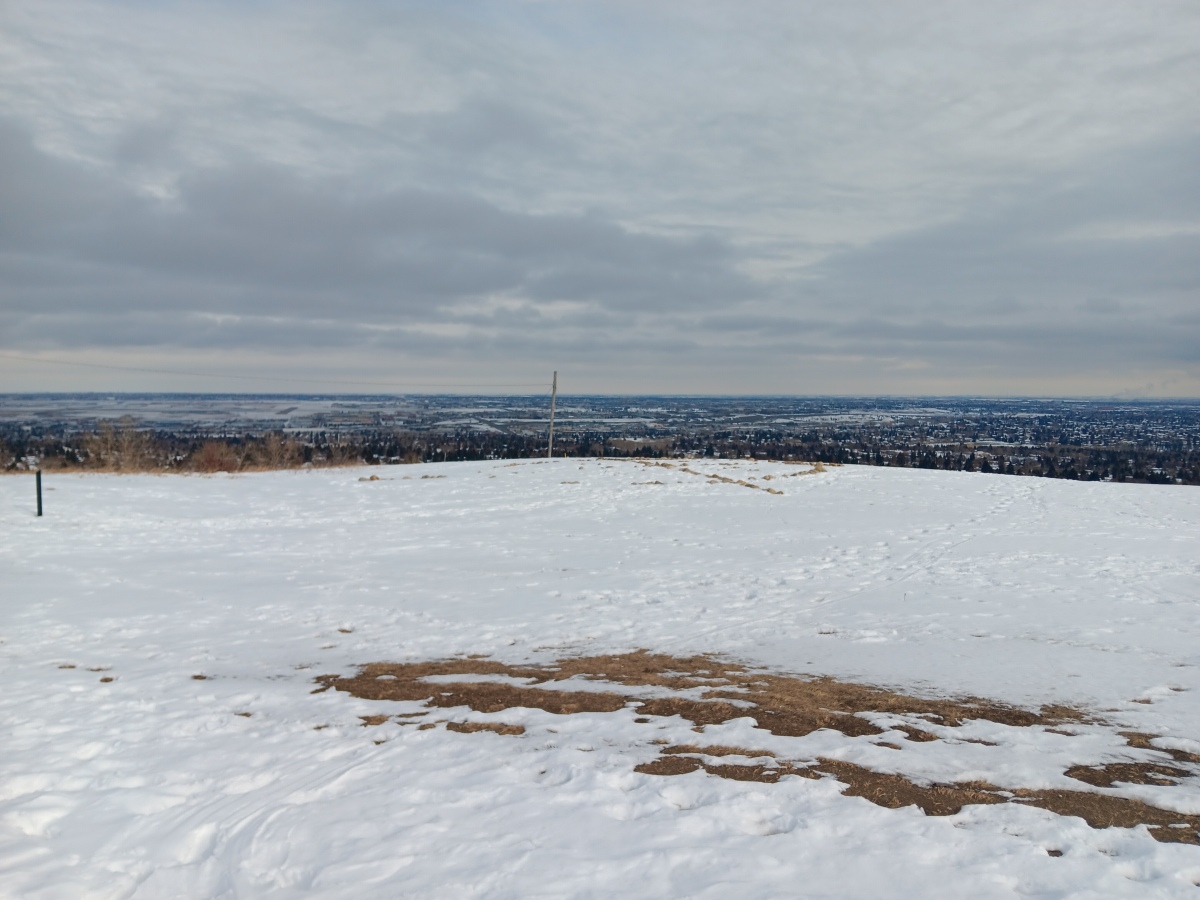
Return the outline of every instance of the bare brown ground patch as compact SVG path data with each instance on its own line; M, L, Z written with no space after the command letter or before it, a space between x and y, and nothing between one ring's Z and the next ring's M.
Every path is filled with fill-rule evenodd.
M1181 778L1191 777L1192 773L1187 770L1172 766L1149 762L1134 762L1132 763L1114 763L1092 766L1075 766L1068 769L1064 774L1077 780L1099 787L1109 787L1116 783L1170 785L1178 784Z
M1135 732L1120 732L1121 736L1125 738L1129 746L1141 749L1146 749L1169 755L1178 762L1200 763L1200 755L1176 749L1163 748L1154 746L1151 742L1159 736L1151 734Z
M333 688L364 699L416 701L430 708L464 707L492 714L515 708L533 708L560 715L613 712L636 705L639 723L676 715L696 725L694 730L748 716L770 734L799 737L825 727L854 738L884 733L860 714L883 713L919 718L936 727L957 728L967 721L981 719L1020 728L1097 721L1081 710L1051 705L1033 711L980 698L922 698L869 685L769 673L708 656L680 657L641 651L635 653L562 659L550 665L511 665L480 657L427 662L366 664L353 676L322 675L318 692ZM778 760L768 751L723 746L680 745L662 748L660 757L638 766L637 771L662 777L700 771L728 779L774 783L787 774L808 778L833 777L847 786L845 792L891 809L915 804L929 815L954 815L965 805L1017 802L1084 819L1093 827L1148 825L1157 840L1200 844L1200 816L1183 815L1109 793L1106 789L1117 783L1170 785L1196 773L1177 764L1200 763L1197 755L1154 747L1152 734L1121 732L1130 747L1162 753L1164 762L1135 761L1072 767L1065 774L1091 786L1092 790L1004 790L986 783L923 784L904 775L877 772L855 764L827 758L799 761ZM446 722L447 731L521 735L525 727L500 723ZM603 681L624 687L632 695L615 691L572 691L561 686L570 679ZM939 735L907 724L900 727L910 741L940 741ZM637 696L637 687L687 691L690 696ZM364 725L385 721L387 716L363 716ZM727 756L747 757L747 761L713 762ZM458 676L462 681L425 680L439 676Z
M486 731L501 735L519 736L525 733L525 726L512 724L483 722L447 722L445 728L449 731L463 733L474 733Z
M761 727L777 735L802 736L824 727L852 736L882 734L883 730L856 714L870 711L922 717L933 724L954 727L974 718L1021 726L1084 720L1083 713L1062 709L1037 713L977 698L924 699L869 686L823 678L809 679L765 673L709 657L679 657L640 652L630 654L563 659L551 666L512 666L488 660L468 659L403 664L369 663L352 677L320 676L317 682L365 699L419 701L442 708L466 706L486 714L523 706L560 714L615 711L632 702L639 704L639 714L658 716L678 715L699 725L717 724L752 714ZM633 698L615 692L547 690L539 686L573 678L608 681L626 686L648 686L679 690L705 688L699 699L681 697ZM525 685L484 681L430 682L430 676L498 675L529 682ZM911 740L937 740L936 736L911 726L903 727ZM754 703L752 711L731 701Z
M1080 817L1093 828L1146 826L1158 841L1200 845L1200 816L1186 815L1155 807L1140 801L1091 792L1060 790L1023 790L1007 791L983 782L936 783L924 785L898 774L880 773L849 762L820 758L808 766L783 762L772 766L712 764L698 757L707 756L739 755L753 759L773 755L764 750L686 745L665 748L660 758L636 767L636 772L664 776L687 774L698 770L736 780L775 783L785 774L809 778L832 777L847 786L844 795L861 797L881 806L892 809L915 805L927 815L942 816L958 814L965 805L1019 802L1061 815Z

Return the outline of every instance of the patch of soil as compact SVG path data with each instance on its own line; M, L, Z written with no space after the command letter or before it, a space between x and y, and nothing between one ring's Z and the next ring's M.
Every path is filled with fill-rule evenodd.
M900 775L880 773L843 761L820 758L811 764L801 765L783 762L771 766L755 765L714 765L696 757L738 755L752 759L775 755L767 751L723 746L707 747L684 745L665 748L661 759L636 767L636 771L660 775L681 774L702 768L711 774L743 780L774 782L782 775L796 775L810 779L832 777L847 785L846 795L863 797L878 805L893 809L916 804L928 815L954 815L967 804L1005 802L1007 798L997 793L999 789L982 783L920 785ZM741 770L736 776L729 770Z
M1118 782L1134 784L1167 785L1178 784L1180 778L1192 777L1193 773L1187 770L1172 766L1149 762L1115 763L1093 766L1074 766L1063 773L1072 778L1094 786L1109 787Z
M1121 736L1125 738L1129 746L1141 749L1146 749L1169 755L1177 762L1200 763L1200 755L1181 750L1156 747L1151 743L1158 735L1134 732L1120 732Z
M852 737L885 733L860 714L879 713L916 717L937 726L953 729L972 719L982 719L1016 727L1050 726L1093 721L1085 712L1062 706L1044 706L1037 712L975 697L922 698L864 684L773 674L708 656L679 657L641 651L627 654L560 659L552 665L510 665L479 657L427 662L366 664L353 676L319 675L317 692L333 688L364 699L418 701L431 708L465 707L488 714L516 708L533 708L556 714L609 713L636 705L639 723L676 715L694 724L694 730L748 716L775 736L802 736L824 727ZM1136 762L1071 767L1065 774L1092 786L1094 790L1004 790L986 783L923 784L900 774L882 773L840 760L753 762L775 754L724 745L663 747L660 757L636 767L638 772L669 777L699 771L728 779L774 783L787 774L807 778L833 777L847 786L845 792L891 809L915 804L929 815L954 815L965 805L1019 802L1083 819L1093 827L1148 825L1157 840L1200 844L1200 817L1179 814L1105 792L1113 783L1172 784L1195 773L1166 763ZM577 691L558 689L569 679L599 680L628 688L646 687L689 692L690 696L632 696L614 691ZM1154 735L1122 731L1130 746L1155 751L1180 763L1200 763L1197 755L1153 747ZM499 723L446 722L447 731L523 735L524 726ZM941 739L937 734L908 724L896 727L911 741L929 742ZM437 676L503 676L519 683L478 680L443 682L425 680ZM712 762L713 757L744 756L752 762ZM387 716L368 716L363 724L380 724ZM419 729L436 727L427 721Z
M955 727L974 718L1023 727L1087 720L1084 713L1062 707L1046 707L1037 713L979 698L925 699L861 684L765 673L711 657L677 657L640 651L628 654L561 659L551 666L508 665L482 658L412 663L371 663L349 678L323 674L316 680L326 689L331 687L365 699L422 701L437 707L466 706L487 714L515 707L535 708L558 714L616 711L633 702L642 715L667 716L678 715L699 725L717 724L752 715L760 727L782 736L802 736L824 727L852 736L883 734L883 730L857 714L870 712L917 716L937 725ZM639 699L602 691L575 692L543 689L539 686L573 678L608 681L625 686L647 686L679 690L706 688L699 699L676 697ZM524 685L478 682L435 683L422 679L448 675L499 675L530 682ZM901 726L912 740L937 740L936 736L910 726ZM729 700L754 703L753 710L736 705Z
M1200 817L1160 809L1142 802L1093 792L1057 790L1027 790L1005 791L984 782L919 784L901 775L880 773L849 762L820 758L810 765L796 765L784 762L773 766L753 765L713 765L697 757L705 756L738 755L751 758L773 755L766 751L726 747L702 747L687 745L664 748L662 757L636 767L636 772L664 776L679 775L701 770L710 774L737 780L773 783L786 774L807 778L832 777L847 786L844 795L861 797L888 809L916 805L927 815L941 816L958 814L965 805L1020 802L1066 816L1082 817L1092 828L1148 826L1153 837L1162 842L1176 842L1200 845Z
M525 726L501 723L465 722L447 722L445 728L449 731L463 733L472 733L486 731L501 735L519 736L525 733Z
M906 736L906 740L916 742L929 742L938 740L937 736L923 730L910 726L896 726L896 730L903 732Z
M1200 845L1200 816L1182 814L1154 807L1142 802L1094 792L1061 790L1031 791L1020 790L1012 792L1015 800L1045 809L1060 815L1082 817L1092 828L1120 827L1129 828L1144 824L1148 826L1153 837L1160 841Z
M964 805L1003 803L1008 799L993 786L981 782L920 784L901 775L879 773L848 762L821 758L814 768L815 772L834 776L839 782L847 784L846 795L862 797L878 805L893 809L913 805L919 806L926 815L941 816L958 814Z
M750 750L743 748L724 745L710 745L701 747L694 745L677 745L664 748L661 752L665 754L700 754L719 757L736 755L751 758L769 757L773 758L777 755L771 751L761 750Z

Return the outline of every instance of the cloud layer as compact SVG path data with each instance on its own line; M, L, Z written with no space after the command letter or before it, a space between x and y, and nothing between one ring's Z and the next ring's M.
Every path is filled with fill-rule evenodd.
M279 390L286 377L503 384L562 371L571 390L634 392L1112 394L1200 395L1200 52L1200 14L1192 4L1015 4L999 12L944 3L761 4L741 14L724 4L366 4L82 4L51 2L0 11L0 354L0 371L13 389L225 389L231 385L120 372L89 373L11 356L262 374L262 389Z

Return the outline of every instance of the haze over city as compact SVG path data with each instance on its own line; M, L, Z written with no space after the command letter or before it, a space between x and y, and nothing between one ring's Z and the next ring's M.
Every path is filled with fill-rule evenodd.
M6 391L519 391L561 370L563 391L580 393L1002 395L1156 397L1200 396L1200 8L1193 3L711 3L67 3L5 4L0 20L0 373Z

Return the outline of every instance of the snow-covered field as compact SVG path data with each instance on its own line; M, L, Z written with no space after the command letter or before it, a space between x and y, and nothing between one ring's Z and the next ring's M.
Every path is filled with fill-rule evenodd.
M0 894L13 897L810 897L1197 896L1200 847L1156 841L1145 827L1093 829L1082 820L1012 803L967 806L955 816L926 816L917 808L888 809L843 793L838 780L784 776L774 785L694 773L669 777L635 772L667 743L765 748L786 759L832 758L926 782L983 781L1001 788L1096 790L1188 814L1200 814L1200 779L1096 789L1063 775L1068 766L1171 758L1127 743L1119 731L1157 735L1155 747L1200 753L1200 491L851 466L800 476L808 467L748 462L650 466L634 462L559 460L453 464L222 476L46 476L46 517L34 519L31 478L0 478ZM673 655L709 654L783 673L833 676L929 697L971 694L1036 710L1045 704L1073 705L1103 720L1054 729L973 721L923 742L820 730L799 738L768 734L749 716L703 729L677 717L638 722L637 708L559 715L528 707L489 713L447 708L366 727L361 717L421 712L418 702L365 700L336 689L314 694L315 677L381 661L408 662L481 654L512 664L641 649ZM444 721L521 724L522 735L450 732ZM571 689L610 689L575 678Z

